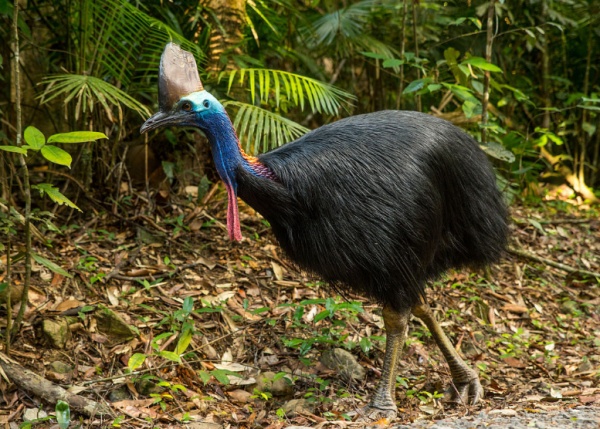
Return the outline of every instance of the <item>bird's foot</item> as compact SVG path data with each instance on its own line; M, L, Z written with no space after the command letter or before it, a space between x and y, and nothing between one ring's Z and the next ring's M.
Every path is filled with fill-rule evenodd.
M386 408L380 408L373 404L369 404L349 414L352 416L357 416L356 422L365 423L376 423L380 422L385 419L387 421L382 424L386 424L386 425L395 419L397 415L397 408L394 404L393 408L386 406Z
M448 388L445 393L444 400L447 402L453 402L473 405L479 402L480 399L483 398L484 392L478 377L476 377L466 382L460 382L454 381Z

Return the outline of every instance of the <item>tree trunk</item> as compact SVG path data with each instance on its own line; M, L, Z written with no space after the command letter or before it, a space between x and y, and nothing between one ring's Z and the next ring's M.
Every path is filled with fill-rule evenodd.
M415 55L418 59L419 56L419 49L417 27L417 9L419 4L417 0L413 0L412 8L413 26L413 32ZM421 100L421 96L417 94L415 97L416 103L416 110L420 112L422 111ZM421 79L421 74L420 69L417 68L417 79Z
M542 47L541 51L542 59L542 96L545 109L543 114L542 127L543 128L549 129L551 120L550 113L550 107L552 106L551 93L551 84L549 78L550 74L549 43L548 41L549 37L548 32L542 36ZM548 16L548 9L547 0L543 0L541 13L542 17L542 25L546 24Z
M400 59L404 60L405 51L406 45L406 28L407 6L407 0L403 0L403 6L402 19L400 41ZM404 64L400 64L400 73L397 102L396 109L400 110L404 108L403 92L404 90Z
M212 24L208 56L209 60L207 71L217 73L223 70L229 70L235 68L235 64L231 55L239 55L243 52L241 47L244 37L244 29L247 23L246 4L246 0L207 0L206 5L213 13L212 17L217 21Z
M487 142L487 130L486 126L488 125L488 110L490 86L490 70L484 70L484 91L482 105L482 119L481 142L486 145ZM493 22L495 10L495 0L491 0L488 9L486 28L486 42L485 57L486 61L491 63L492 57L493 29Z

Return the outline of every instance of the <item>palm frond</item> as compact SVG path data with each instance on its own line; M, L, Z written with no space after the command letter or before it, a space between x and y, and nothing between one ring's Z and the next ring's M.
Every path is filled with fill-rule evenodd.
M228 93L237 79L237 84L241 86L248 85L252 102L256 100L258 89L258 99L263 103L267 103L272 93L276 105L278 108L284 96L288 101L304 110L305 104L309 103L312 113L324 113L332 115L336 115L342 104L355 100L354 96L332 85L307 77L279 70L249 68L237 70L225 71L219 75L219 82L224 78L228 79Z
M234 101L223 101L224 107L233 107L236 111L234 122L234 126L238 134L242 146L247 153L255 155L260 152L265 152L288 142L296 139L310 130L292 121L277 114L250 104Z
M74 19L76 25L80 25L79 31L74 33L83 35L77 41L82 63L78 68L79 72L103 78L111 78L125 86L131 84L135 75L150 73L156 74L156 66L165 45L172 40L194 54L199 61L203 58L198 46L187 40L169 26L152 17L125 0L105 0L101 2L94 0L87 0L76 3L77 13L82 19Z
M74 65L71 70L72 74L61 74L48 76L42 80L47 86L41 97L43 103L60 96L64 96L65 103L75 102L75 114L77 119L86 111L92 111L97 104L101 107L110 121L115 121L114 110L117 110L119 122L123 117L122 106L129 108L146 118L149 114L148 109L125 92L133 93L136 82L147 81L146 76L156 76L158 63L165 45L170 41L175 41L194 54L199 61L202 57L199 48L167 25L152 17L125 0L84 0L72 3L71 20L73 27Z
M365 51L371 52L375 53L380 54L386 58L394 58L400 56L400 53L395 49L389 45L372 37L367 35L363 35L363 36L356 38L353 42L357 47Z
M377 0L363 0L346 7L324 15L315 21L310 28L302 30L312 46L325 45L330 45L335 42L339 43L341 39L352 39L364 33L364 26L367 22L373 8L378 3Z
M122 105L138 113L144 118L148 117L150 114L149 110L142 104L126 93L113 85L103 80L92 76L72 74L62 74L58 75L53 75L43 78L42 83L47 85L46 89L40 97L43 104L60 96L64 97L64 104L73 101L77 102L75 112L76 120L83 114L87 112L93 112L94 107L98 104L103 108L108 119L114 123L115 120L113 108L117 108L120 121L122 118Z
M369 46L376 46L378 50L368 49L380 53L384 44L369 36L369 26L373 13L384 8L393 8L393 3L383 2L376 0L363 0L324 15L311 24L301 29L300 33L307 42L309 47L333 50L343 57L350 55L358 49L364 49ZM386 51L391 50L387 46Z
M268 9L268 6L266 5L264 0L247 0L247 6L251 8L262 20L271 30L273 33L278 34L278 31L276 27L270 20L263 9ZM255 32L254 28L255 28L254 24L251 20L247 20L251 29Z

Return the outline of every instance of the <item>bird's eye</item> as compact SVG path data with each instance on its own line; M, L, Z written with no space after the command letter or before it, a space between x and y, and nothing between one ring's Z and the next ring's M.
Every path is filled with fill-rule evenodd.
M191 103L186 101L181 105L181 109L187 112L191 111L192 107Z
M204 100L203 103L202 103L204 107L208 109L210 106L210 101L208 100Z

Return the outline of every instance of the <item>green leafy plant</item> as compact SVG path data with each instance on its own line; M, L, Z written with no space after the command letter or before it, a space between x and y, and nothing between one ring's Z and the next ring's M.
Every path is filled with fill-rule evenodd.
M174 236L175 236L182 231L189 231L189 227L185 224L184 220L185 216L186 215L182 214L174 218L166 218L164 221L165 224L169 225L174 227L172 234Z
M47 140L42 132L32 126L28 126L24 132L24 139L26 144L21 146L7 145L1 145L0 150L8 152L18 153L27 156L31 152L38 152L49 162L71 168L72 158L68 152L55 144L72 144L89 142L107 138L104 133L88 131L80 131L56 134L50 136ZM37 189L41 195L46 195L53 201L59 204L66 205L77 210L81 211L74 203L65 196L54 186L48 183L40 183L42 184L32 185L32 189Z
M425 404L433 401L442 399L445 395L436 391L432 393L427 391L421 391L413 389L406 390L406 396L410 398L417 398L423 404Z
M64 97L66 103L76 99L78 109L74 111L76 120L87 113L93 112L96 104L99 104L109 121L116 121L113 110L116 106L118 110L118 115L122 117L122 106L126 107L137 112L142 116L149 116L149 112L148 108L122 90L101 79L92 76L72 74L66 74L62 75L53 75L45 77L43 81L48 86L41 99L42 103L48 103L56 98L60 96Z
M113 421L111 425L113 427L119 428L121 427L121 423L126 419L124 415L118 415Z
M251 396L252 399L259 399L266 402L272 399L273 397L272 393L271 392L258 390L259 389L255 388L253 389L253 393Z
M214 369L209 371L203 370L198 371L197 373L200 378L205 385L210 382L211 378L214 378L218 382L225 386L229 385L230 381L229 376L236 377L241 377L239 373L225 369Z
M312 349L315 344L328 344L349 349L358 345L353 341L349 341L346 329L346 321L356 320L357 314L364 311L360 302L352 301L348 302L344 300L340 301L334 298L304 300L299 303L282 304L281 307L293 307L292 322L294 327L309 330L310 334L303 338L282 338L283 344L287 347L298 349L301 356L305 355ZM372 347L374 341L380 341L384 339L377 336L362 337L358 344L366 354ZM306 313L306 309L314 306L325 307L312 317L312 323L305 323L303 319Z
M71 420L70 409L69 404L59 399L55 407L56 418L60 429L66 429L70 426Z
M42 196L47 195L53 202L73 208L80 211L78 207L54 186L48 183L41 183L34 185L30 185L28 168L25 159L30 153L39 154L49 162L57 165L70 167L73 157L67 152L56 144L69 144L90 142L107 137L102 133L87 131L53 134L47 140L43 133L33 126L28 126L23 133L25 144L22 144L21 137L17 136L16 145L0 145L0 151L17 154L23 172L25 192L25 215L21 216L18 212L13 213L16 220L24 225L25 235L25 283L22 295L22 303L13 328L15 332L19 329L27 303L27 299L31 274L31 263L32 259L54 272L67 277L72 277L69 273L53 262L34 252L31 247L31 223L34 218L31 209L31 189L37 189ZM17 129L20 131L21 123L19 118ZM7 346L8 346L10 336L7 336Z
M188 391L186 387L180 384L173 384L164 380L157 383L157 386L167 389L161 393L151 393L149 396L154 399L154 403L159 405L164 412L167 408L166 400L173 400L175 395L180 391Z
M191 314L194 309L194 302L192 297L185 297L182 308L174 312L173 314L165 313L165 317L157 326L169 324L170 330L162 333L153 338L152 345L154 352L151 356L157 356L172 362L178 363L182 362L182 357L186 352L195 333L194 324L190 317ZM129 359L127 364L128 368L132 373L143 365L149 356L142 353L133 353ZM174 335L179 330L179 337L176 345L173 351L165 350L161 350L161 345L162 341L169 338Z
M37 153L41 154L48 162L68 167L71 167L72 157L68 152L56 145L59 144L73 144L89 142L107 138L103 133L87 131L80 131L50 135L47 140L43 133L33 126L29 126L25 130L23 135L25 144L20 146L8 145L1 145L0 150L7 152L16 153L26 156ZM49 183L39 183L30 187L39 191L42 196L46 195L54 202L58 204L67 206L75 209L81 211L73 202L59 191L56 187ZM71 275L53 262L32 251L31 256L36 262L57 273L67 277L71 277Z
M276 416L277 416L279 421L282 422L284 421L286 416L285 412L282 408L278 408L276 411Z

